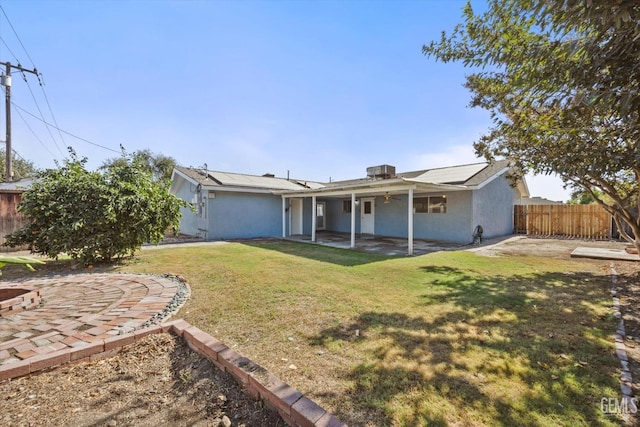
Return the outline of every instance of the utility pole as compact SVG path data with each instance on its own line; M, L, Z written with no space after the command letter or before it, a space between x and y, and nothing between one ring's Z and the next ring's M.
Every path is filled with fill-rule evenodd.
M12 181L13 174L12 167L11 125L11 70L15 69L21 72L27 72L38 75L36 68L30 70L23 67L19 64L13 65L9 62L0 62L0 65L5 65L6 69L5 73L2 75L1 84L5 86L6 94L6 130L5 173L5 181L8 182Z

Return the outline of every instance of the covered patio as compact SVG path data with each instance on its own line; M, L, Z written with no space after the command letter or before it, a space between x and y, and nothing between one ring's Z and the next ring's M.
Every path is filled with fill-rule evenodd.
M397 248L399 242L403 242L403 254L414 255L416 248L424 254L424 241L416 242L414 238L414 196L421 194L442 194L443 199L447 197L445 193L469 190L466 186L431 182L415 177L404 176L363 181L357 180L338 183L320 188L311 188L303 190L275 192L282 196L282 238L293 238L302 233L302 199L311 199L312 210L317 214L311 216L310 242L318 243L318 233L325 228L325 224L317 222L325 213L321 212L323 203L318 200L342 200L350 213L348 248L357 248L356 235L359 234L359 243L362 247L364 242L380 242L381 238L374 238L373 225L370 230L365 225L365 219L369 213L373 217L376 197L386 203L401 196L404 201L403 215L406 220L406 238L385 238ZM344 233L332 233L333 238L325 238L325 243L340 242L338 247L344 247ZM359 224L356 220L357 212L359 216ZM339 239L334 238L339 235Z
M328 231L316 231L315 241L312 241L311 235L290 235L284 238L288 240L309 243L338 248L359 250L365 252L391 256L406 256L408 252L407 243L407 239L391 237L385 237L369 235L357 235L353 246L350 233L344 233ZM423 255L429 253L447 250L455 250L468 245L458 243L438 241L432 241L420 239L413 239L413 251L412 255Z

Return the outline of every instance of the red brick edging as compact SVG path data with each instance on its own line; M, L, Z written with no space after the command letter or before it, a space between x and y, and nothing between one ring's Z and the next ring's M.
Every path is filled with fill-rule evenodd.
M310 427L332 427L347 426L341 421L295 389L280 380L264 368L237 353L215 338L183 320L179 319L135 331L131 333L93 342L81 347L69 348L0 366L0 381L27 375L46 369L72 362L80 362L97 360L115 355L125 346L140 340L149 334L170 332L184 339L190 348L210 360L218 369L230 373L247 394L262 401L273 410L277 411L284 421L291 426Z
M0 288L0 317L2 317L35 307L41 303L41 294L39 290L26 289L20 288Z

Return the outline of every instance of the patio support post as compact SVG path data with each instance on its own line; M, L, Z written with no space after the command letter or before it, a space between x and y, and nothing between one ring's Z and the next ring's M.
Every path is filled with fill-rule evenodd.
M286 208L287 200L283 195L282 197L282 237L286 239L286 214L287 210Z
M413 228L414 224L413 203L413 188L408 189L408 255L411 256L413 255L413 232L414 234Z
M355 248L355 229L356 201L356 197L355 193L352 193L351 196L351 241L350 246L351 248Z
M312 242L316 242L316 237L317 217L317 207L316 203L317 203L315 194L312 197L312 229L311 240Z

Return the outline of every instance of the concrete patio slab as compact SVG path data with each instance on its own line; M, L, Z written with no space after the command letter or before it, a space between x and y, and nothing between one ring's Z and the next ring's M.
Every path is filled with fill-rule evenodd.
M345 249L350 249L390 256L407 256L408 248L406 238L400 238L360 234L356 235L355 248L351 248L350 234L346 233L323 231L316 232L316 242L311 242L311 235L295 235L289 236L284 240L287 240ZM424 239L414 239L414 255L417 256L445 250L456 250L468 245L451 242L423 240Z
M636 254L631 254L622 249L601 248L589 247L578 247L571 253L571 257L584 258L604 259L611 260L634 261L640 261L640 257Z

